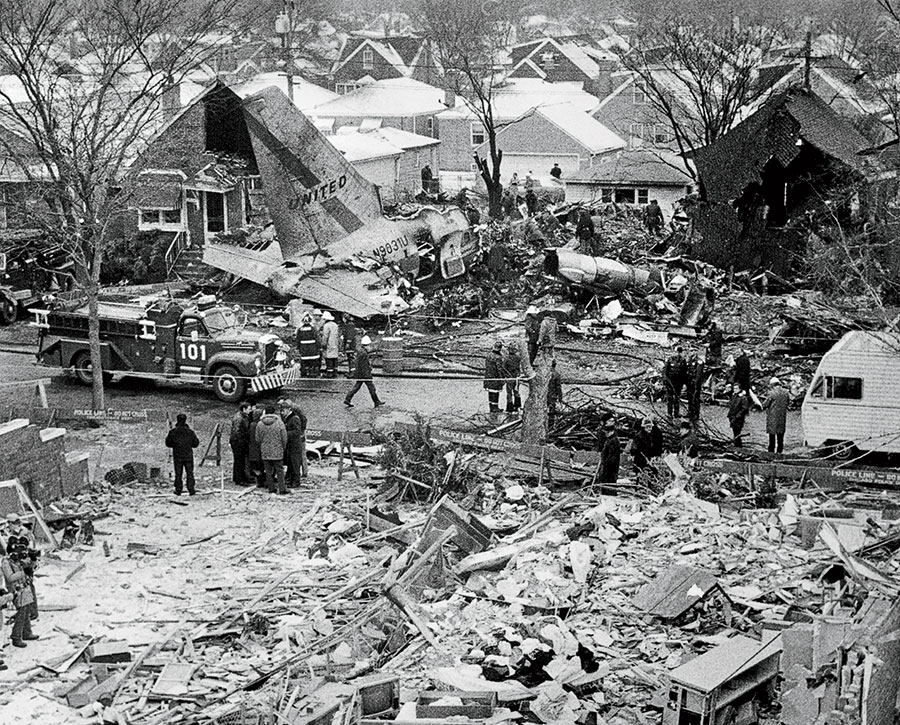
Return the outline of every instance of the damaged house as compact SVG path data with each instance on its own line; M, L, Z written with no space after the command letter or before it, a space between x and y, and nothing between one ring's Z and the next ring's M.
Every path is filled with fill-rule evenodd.
M781 275L788 274L794 261L804 254L811 229L827 239L827 228L839 225L844 232L879 218L880 205L894 186L896 172L887 168L876 156L861 153L872 147L870 141L815 94L797 87L771 97L724 136L696 153L695 161L699 179L699 203L693 208L693 255L719 267L741 270L767 269Z

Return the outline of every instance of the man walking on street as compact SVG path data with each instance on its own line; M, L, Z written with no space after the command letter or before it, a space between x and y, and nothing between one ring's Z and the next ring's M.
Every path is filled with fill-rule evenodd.
M366 334L360 341L360 345L357 355L355 365L355 375L356 383L347 394L344 401L345 406L349 407L353 407L352 400L356 393L365 385L367 387L375 409L385 404L379 400L374 382L369 353L370 353L371 340Z
M737 386L732 386L732 396L729 404L728 417L729 422L733 435L733 445L738 448L742 447L742 432L746 418L750 410L750 401L745 391Z
M784 445L784 436L786 429L786 419L789 402L789 396L787 390L781 386L780 380L774 376L770 382L771 387L769 395L763 405L767 413L766 426L768 437L768 452L782 453Z
M271 493L286 494L287 490L285 485L283 461L287 444L287 432L284 424L276 411L275 405L270 404L265 407L265 412L256 429L256 439L259 444L265 473L267 488Z
M323 321L322 334L322 350L326 369L324 375L327 378L335 378L337 374L337 364L340 351L340 331L338 325L333 316L329 311L325 311L322 316Z
M677 418L680 414L680 400L682 388L684 384L687 371L687 366L683 354L683 347L677 346L675 354L667 359L664 369L664 381L667 403L667 412L669 417Z
M235 485L242 486L249 484L248 467L250 415L252 407L250 403L245 401L240 403L237 413L232 417L229 441L233 456L232 480Z
M300 487L302 478L307 478L308 472L305 443L307 419L301 407L286 397L278 401L287 433L287 443L285 455L285 459L287 466L287 473L288 487Z
M193 449L199 447L199 440L195 432L188 426L186 413L178 413L176 419L176 425L170 429L165 440L165 445L172 450L175 477L174 486L176 496L181 496L183 488L183 478L186 478L188 494L192 496L196 494L195 487Z
M504 366L501 354L502 346L501 341L497 340L485 359L483 387L487 392L489 407L489 415L493 418L500 412L499 405L499 396L504 384Z

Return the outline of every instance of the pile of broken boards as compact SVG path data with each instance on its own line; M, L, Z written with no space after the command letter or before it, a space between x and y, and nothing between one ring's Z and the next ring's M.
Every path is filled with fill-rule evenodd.
M701 667L729 652L735 673L718 672L720 695L749 667L780 653L782 722L808 725L833 714L895 700L900 682L896 642L884 636L896 628L897 563L878 568L864 557L879 552L891 558L900 547L900 528L873 508L860 514L788 497L783 508L726 513L674 486L657 499L641 501L582 492L555 499L549 492L498 488L482 494L477 513L444 497L426 511L418 507L391 512L347 502L340 511L319 501L299 520L242 550L221 552L228 564L254 573L268 568L269 576L223 589L224 610L198 625L184 624L143 650L130 653L113 643L98 643L123 660L95 668L79 691L112 693L131 723L286 723L290 725L374 725L377 720L399 723L493 725L506 721L610 725L655 724L669 705L670 682L688 685Z

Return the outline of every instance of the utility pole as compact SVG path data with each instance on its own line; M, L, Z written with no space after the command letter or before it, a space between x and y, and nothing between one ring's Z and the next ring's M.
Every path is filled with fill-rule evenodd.
M293 103L294 97L294 77L293 54L293 30L294 0L285 0L283 9L276 19L276 33L281 35L282 43L283 59L287 80L287 92L289 98Z
M804 51L804 83L803 85L805 90L810 90L811 55L811 47L812 35L811 30L807 30L805 38Z

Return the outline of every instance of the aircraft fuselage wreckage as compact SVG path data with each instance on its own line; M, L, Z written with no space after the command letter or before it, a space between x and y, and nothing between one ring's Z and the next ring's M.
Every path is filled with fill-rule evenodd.
M545 273L590 290L597 294L611 296L627 291L643 296L663 291L664 283L659 269L647 269L626 264L613 259L589 256L564 248L545 248L544 269Z
M299 298L363 318L397 310L398 297L389 294L399 274L418 284L461 276L479 248L476 236L471 233L464 212L455 208L445 212L426 206L409 217L388 218L383 214L377 188L360 174L278 88L267 88L245 99L243 111L277 239L263 249L215 241L206 243L204 263L263 285L282 295Z

